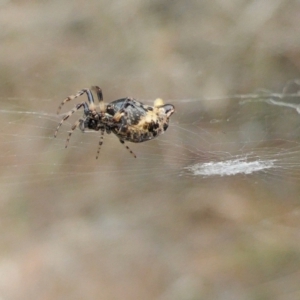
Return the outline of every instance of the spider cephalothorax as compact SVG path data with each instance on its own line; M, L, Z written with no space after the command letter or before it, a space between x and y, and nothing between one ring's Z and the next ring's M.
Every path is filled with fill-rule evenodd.
M74 99L86 93L88 98L88 103L84 102L79 103L63 117L55 132L54 136L55 138L61 125L66 120L74 113L82 107L84 111L83 115L72 127L66 142L67 147L71 136L74 130L78 127L83 131L87 129L93 130L101 132L100 140L96 158L98 158L100 148L103 143L103 136L105 132L109 134L112 132L117 136L122 144L126 141L137 143L153 139L167 130L170 116L173 114L175 109L173 105L169 104L164 105L162 99L156 99L153 106L146 105L132 98L124 98L113 101L104 105L102 90L97 86L93 86L91 89L96 91L99 102L98 111L94 101L93 95L90 89L82 89L75 96L70 96L63 100L58 109L58 114L61 108L66 102ZM135 158L137 156L125 144L125 146Z

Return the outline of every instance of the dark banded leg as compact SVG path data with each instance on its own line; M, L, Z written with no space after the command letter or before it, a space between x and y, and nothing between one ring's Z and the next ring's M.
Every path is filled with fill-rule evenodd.
M98 159L100 153L101 147L103 143L105 130L103 129L101 129L101 133L99 143L97 152L96 159Z
M91 89L96 92L99 103L99 107L101 112L104 113L106 112L107 107L104 102L103 100L103 96L102 89L98 86L92 86Z
M91 89L96 92L99 102L102 102L103 100L103 96L102 89L98 86L92 86Z
M113 117L113 118L115 122L119 122L120 120L123 115L122 115L125 111L126 108L130 105L134 107L136 106L134 105L129 101L135 100L132 98L126 98L123 103L119 110L117 111Z
M90 104L94 104L94 99L92 93L89 89L82 89L74 95L69 96L63 100L58 108L57 113L58 114L59 114L62 107L65 103L74 99L84 94L85 93L87 94L88 100Z
M85 110L88 109L87 104L84 102L77 104L74 108L65 115L58 125L54 134L54 137L56 137L59 129L63 123L65 121L73 114L79 109L83 106L85 107Z
M138 158L137 157L131 149L126 145L125 146L125 142L122 140L118 140L122 143L120 144L123 144L125 148L129 151L134 158Z
M67 139L66 142L65 148L67 148L72 134L74 131L78 126L79 125L83 122L85 121L81 119L80 119L71 127L71 131L70 131Z

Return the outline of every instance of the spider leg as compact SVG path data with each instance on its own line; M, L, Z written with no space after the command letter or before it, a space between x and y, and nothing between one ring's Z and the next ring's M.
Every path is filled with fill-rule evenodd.
M54 134L54 137L56 137L59 129L65 120L66 120L79 109L83 106L84 106L86 111L87 106L86 108L87 104L84 102L77 104L76 106L65 115L58 125Z
M141 110L141 107L136 104L134 99L129 97L127 98L126 98L122 104L122 105L118 111L114 114L113 118L115 122L119 122L122 117L125 110L128 106L131 106L135 108L139 111Z
M114 114L113 119L114 122L119 122L122 117L124 112L125 112L125 108L131 104L127 103L132 99L128 98L123 102L123 103L119 110Z
M121 144L123 144L125 148L129 151L134 158L138 158L137 157L133 151L126 145L125 146L125 142L124 141L120 139L119 142L120 140Z
M104 135L105 131L105 129L101 129L101 134L100 138L97 152L96 159L98 159L102 144L103 144Z
M119 112L124 112L124 111L127 107L131 105L131 106L135 108L140 109L140 105L138 105L137 106L136 101L135 99L131 97L127 97L120 108Z
M120 118L119 118L115 120L114 121L119 123L116 129L117 129L119 133L123 131L122 130L126 129L127 127L127 123L123 116L121 114Z
M98 86L92 86L91 89L95 91L96 91L96 92L99 102L103 101L103 96L102 89Z
M120 114L125 111L125 108L130 105L131 105L129 102L129 101L134 99L131 98L126 98L126 99L122 104L122 105L117 113L121 113Z
M88 98L89 103L92 107L94 104L94 99L92 93L89 89L86 88L81 90L74 95L69 96L63 100L58 108L57 113L58 114L59 114L62 107L65 103L74 99L86 93Z
M103 100L103 96L102 89L98 86L92 86L91 89L96 92L98 100L99 100L99 104L100 110L103 114L104 112L105 114L107 106L105 104Z
M80 118L79 120L75 122L75 124L71 127L71 131L69 133L68 137L66 141L65 148L67 148L72 134L77 127L82 124L83 121L84 123L84 120Z

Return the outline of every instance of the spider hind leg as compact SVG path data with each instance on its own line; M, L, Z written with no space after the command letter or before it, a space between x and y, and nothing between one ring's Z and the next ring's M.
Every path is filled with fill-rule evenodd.
M120 141L119 139L120 143L124 145L124 146L130 153L134 158L137 158L136 154L126 145L125 146L125 142L124 141L120 139Z

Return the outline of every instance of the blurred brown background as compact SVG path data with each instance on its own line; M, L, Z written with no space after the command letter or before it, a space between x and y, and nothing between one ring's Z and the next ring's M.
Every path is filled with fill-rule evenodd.
M151 0L140 1L76 0L11 1L1 0L0 5L0 86L1 90L0 131L0 218L1 222L0 249L0 299L146 299L174 300L219 299L300 299L300 288L299 155L299 115L295 109L257 102L241 105L238 99L227 95L248 94L263 88L278 94L288 81L299 77L300 57L299 1L277 0L193 0L189 1ZM52 136L60 118L55 114L61 99L81 89L95 84L101 86L107 102L130 95L150 105L158 96L177 107L167 133L157 140L138 145L129 145L138 156L135 161L113 136L106 136L99 160L95 160L99 133L74 133L68 149L64 149L67 132L80 113L64 124L55 141ZM194 163L235 158L249 153L252 160L276 159L277 168L256 174L205 178L192 176L184 168ZM64 113L75 105L75 101L62 108ZM298 106L299 98L288 99Z

